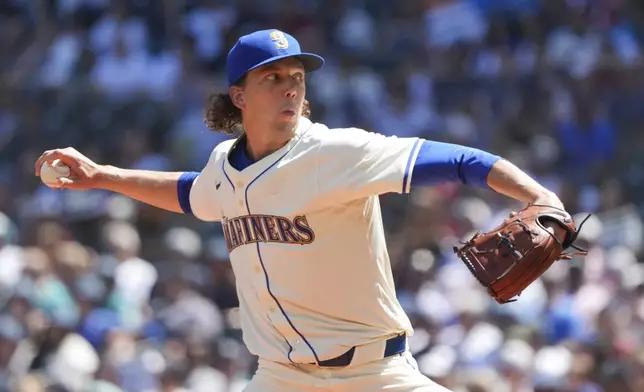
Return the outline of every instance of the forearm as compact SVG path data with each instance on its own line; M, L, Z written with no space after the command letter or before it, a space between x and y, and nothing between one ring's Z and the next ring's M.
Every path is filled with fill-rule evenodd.
M487 182L490 188L499 193L519 201L526 203L534 203L540 200L549 199L553 197L552 192L545 188L527 174L510 162L504 159L499 159L493 166L487 178Z
M183 172L166 172L124 169L112 166L104 166L101 171L100 177L97 181L97 188L119 193L134 199L156 207L175 212L182 213L183 211L179 202L178 189L178 182Z

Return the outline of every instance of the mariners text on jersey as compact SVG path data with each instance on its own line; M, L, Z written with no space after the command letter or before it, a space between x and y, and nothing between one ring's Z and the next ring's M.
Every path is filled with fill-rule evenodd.
M267 215L246 215L233 218L222 217L222 225L225 238L229 252L240 246L259 242L268 243L274 243L295 244L304 245L312 243L315 239L315 235L308 222L306 216L297 216L292 219L287 217Z

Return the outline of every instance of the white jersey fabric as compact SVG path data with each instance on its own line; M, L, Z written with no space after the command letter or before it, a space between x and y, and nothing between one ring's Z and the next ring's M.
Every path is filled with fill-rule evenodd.
M301 117L294 137L283 147L241 171L231 167L227 157L237 141L231 139L216 146L208 162L190 190L190 203L194 216L205 221L221 221L224 231L236 280L244 342L250 351L261 358L277 362L311 363L336 357L353 347L384 339L403 332L412 333L412 326L397 299L386 245L378 195L386 193L409 193L412 170L422 139L389 137L354 128L333 129Z

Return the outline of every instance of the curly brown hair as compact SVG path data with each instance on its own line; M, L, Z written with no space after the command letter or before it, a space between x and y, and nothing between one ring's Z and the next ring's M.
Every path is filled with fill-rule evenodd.
M205 111L204 122L210 130L217 132L222 132L229 135L239 135L243 132L242 119L242 112L232 101L231 96L227 93L213 93L208 98L207 106ZM303 105L302 116L309 118L311 114L310 106L309 102L305 98ZM245 81L245 76L236 85L242 87Z

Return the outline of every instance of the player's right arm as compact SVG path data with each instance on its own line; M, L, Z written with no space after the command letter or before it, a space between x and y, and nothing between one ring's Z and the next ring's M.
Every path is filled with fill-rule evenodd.
M71 169L71 178L60 178L59 188L80 190L91 189L102 189L122 194L131 198L162 209L179 213L191 213L203 220L219 220L219 214L214 198L209 196L208 181L202 179L212 174L213 168L210 162L201 173L191 172L167 172L125 169L107 165L99 165L73 148L67 148L45 151L35 163L36 175L40 175L40 168L44 162L50 163L58 158Z

